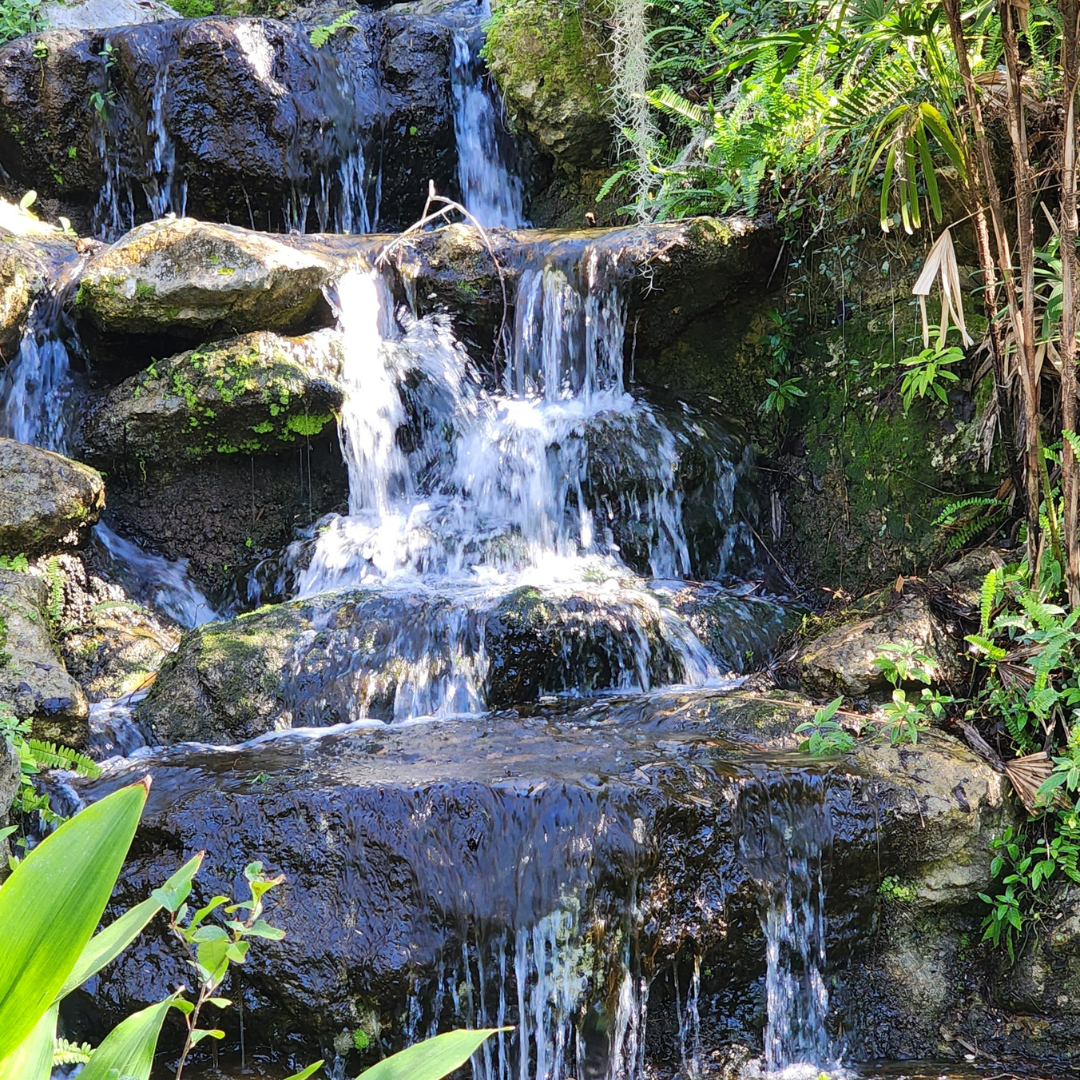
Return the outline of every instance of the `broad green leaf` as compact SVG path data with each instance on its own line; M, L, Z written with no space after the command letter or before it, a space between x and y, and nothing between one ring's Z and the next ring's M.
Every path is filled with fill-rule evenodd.
M136 830L149 788L149 780L121 789L80 812L28 854L0 890L0 1060L12 1052L34 1028L66 982L99 923Z
M290 1076L285 1080L307 1080L325 1063L320 1060L301 1071Z
M0 1062L0 1080L49 1080L52 1070L58 1010L58 1006L54 1005L45 1012L35 1027L17 1048Z
M463 1030L446 1033L417 1044L387 1058L361 1074L356 1080L440 1080L448 1074L463 1065L487 1038L501 1030L508 1031L512 1028Z
M80 1074L81 1080L148 1080L156 1049L161 1026L174 999L169 998L128 1017L112 1031L92 1054L89 1062Z
M153 897L131 909L90 940L57 997L62 998L99 971L123 952L164 905L157 898L160 892L173 899L190 889L192 879L201 865L204 853L199 853L189 861L158 890L154 890Z

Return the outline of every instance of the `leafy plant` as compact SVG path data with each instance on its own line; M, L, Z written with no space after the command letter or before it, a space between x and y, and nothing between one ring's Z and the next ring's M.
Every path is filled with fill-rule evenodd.
M786 408L793 406L798 399L806 397L806 393L799 385L801 378L795 377L786 379L782 382L770 377L765 380L770 389L765 399L759 407L759 412L766 414L774 414L778 417L782 416Z
M809 734L807 738L800 744L800 751L815 757L827 757L849 752L855 748L857 740L833 718L843 701L841 696L816 711L812 720L800 724L795 730L796 734Z
M47 24L40 11L42 0L5 0L0 6L0 45L19 37L42 30Z
M905 414L916 398L922 399L930 394L944 403L948 403L947 384L959 382L959 376L947 367L963 359L963 351L955 346L943 349L933 347L922 350L918 355L902 360L902 364L909 369L904 375L901 384L901 394Z

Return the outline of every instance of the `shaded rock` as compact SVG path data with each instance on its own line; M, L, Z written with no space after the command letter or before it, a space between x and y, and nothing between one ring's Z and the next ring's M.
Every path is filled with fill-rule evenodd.
M69 536L96 521L104 505L104 485L101 475L93 469L57 454L5 438L0 438L0 475L5 480L0 487L0 555L34 554L57 546Z
M565 170L604 165L611 149L613 135L607 94L611 76L605 58L611 50L595 29L603 22L585 7L572 10L559 9L538 0L499 6L489 29L485 54L515 127L527 134Z
M654 595L610 582L597 588L559 591L522 587L504 595L475 588L419 597L390 591L344 590L263 608L229 621L209 624L186 633L177 653L165 664L138 715L160 741L237 742L268 731L301 726L325 726L365 717L389 720L464 712L531 701L550 693L644 688L685 680L683 626L674 623Z
M203 337L256 330L292 331L303 327L322 302L321 287L341 269L317 254L286 246L269 235L186 218L143 225L91 260L80 277L76 302L78 311L101 329L132 334L164 332L184 337Z
M182 211L185 205L200 216L223 220L240 212L263 215L270 228L299 224L283 218L283 209L296 195L311 197L356 145L349 103L342 91L330 57L313 48L302 28L270 20L206 18L147 23L110 30L52 30L13 41L0 50L0 161L14 182L36 187L45 195L98 207L99 223L115 233L134 224L133 215ZM157 133L162 131L168 147L165 166L154 164ZM100 94L101 109L87 107L89 94ZM107 39L111 49L107 65L101 55ZM168 93L160 78L168 71Z
M180 629L166 617L152 612L132 598L125 588L100 576L97 557L80 552L57 555L56 563L63 577L63 598L58 620L63 628L60 638L60 653L68 672L79 682L91 704L137 691L150 681L168 654L175 650L180 641Z
M960 843L972 850L1003 817L1001 778L950 739L930 736L909 754L880 744L820 770L811 763L769 756L744 698L708 693L663 695L651 704L591 706L580 714L499 715L490 719L271 739L235 751L174 748L78 787L91 800L150 771L155 780L135 845L113 901L118 911L144 896L194 850L208 850L193 901L240 889L242 865L256 856L288 880L273 896L269 919L287 931L286 941L252 950L244 971L247 1044L300 1031L315 1046L376 1019L389 1047L400 1041L410 1015L446 1028L462 1022L446 989L469 982L474 1008L494 1009L501 994L512 1025L518 1021L514 972L551 962L552 950L575 971L573 1015L596 1016L594 1051L602 1065L624 975L630 969L650 981L649 1024L659 1031L678 1016L671 973L699 958L703 991L727 1020L727 1042L738 1029L749 1041L765 964L754 863L739 855L739 841L779 814L802 843L803 824L827 815L832 824L830 858L825 864L831 988L863 983L880 874L918 876L925 860ZM155 926L139 956L125 955L103 972L94 996L102 1024L160 996L183 972L183 960ZM677 1039L649 1040L652 1063L677 1066ZM808 712L772 701L789 731ZM973 869L970 884L948 896L949 905L969 901L980 884ZM533 1038L532 1011L522 1018L524 1046ZM862 1030L845 1026L856 1047Z
M883 693L892 688L874 662L888 646L910 642L930 659L936 685L959 685L964 676L963 647L959 638L952 635L935 614L924 591L916 589L899 596L886 591L868 613L848 622L801 646L787 665L788 669L808 693L823 697L843 696L858 699L870 693Z
M18 252L6 244L0 243L0 357L10 360L18 349L32 302L31 285L31 276L25 263Z
M107 392L86 417L81 435L88 459L111 467L117 460L132 458L155 467L184 467L212 454L261 454L277 452L300 438L317 438L340 411L344 395L337 378L341 363L340 338L334 331L320 331L308 336L291 338L260 331L204 346L162 361Z
M62 3L57 0L49 0L41 5L40 12L47 26L54 29L89 30L110 28L180 18L178 12L160 0L72 0Z
M10 704L18 717L32 720L33 736L78 748L85 746L89 735L87 701L79 685L66 671L50 634L50 587L43 578L12 570L0 570L0 625L5 635L0 650L0 699Z

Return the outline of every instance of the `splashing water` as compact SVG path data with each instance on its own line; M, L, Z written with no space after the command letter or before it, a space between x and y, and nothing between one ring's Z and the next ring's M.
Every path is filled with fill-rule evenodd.
M394 719L482 712L488 660L483 627L515 589L538 589L547 603L586 605L584 618L618 661L609 686L626 690L649 690L665 672L671 681L700 685L720 679L717 663L680 615L627 566L622 548L630 543L640 563L658 578L685 578L691 571L678 470L682 446L658 413L623 387L624 307L609 257L581 246L551 253L521 277L510 362L497 389L483 379L442 318L393 313L390 286L375 269L350 269L330 294L344 338L343 380L347 391L340 427L350 481L349 514L326 518L315 539L294 544L289 573L301 598L341 588L377 590L384 603L405 612L374 647L353 647L339 676L351 716L366 716L370 703L386 691L378 671L394 671ZM718 484L717 519L731 520L737 463L717 457L709 467L729 480ZM657 666L657 650L678 660Z
M823 1071L837 1067L840 1054L830 1039L826 1025L830 998L825 984L826 940L825 889L824 869L831 859L832 825L826 801L827 781L822 777L803 773L778 785L755 780L748 781L739 792L737 817L740 821L739 851L745 866L760 890L766 953L767 1023L764 1034L764 1054L759 1066L764 1074L814 1080Z
M498 104L484 84L484 66L477 46L483 41L478 24L457 30L453 39L450 74L454 103L454 121L458 160L458 179L463 205L484 228L517 228L525 225L521 178L509 167L499 136L503 126ZM485 2L483 17L491 15Z
M102 523L98 523L93 530L94 537L103 547L113 562L118 576L131 595L142 602L152 604L185 628L190 628L221 618L209 601L187 575L187 561L183 559L173 561L146 551L129 541L122 538Z

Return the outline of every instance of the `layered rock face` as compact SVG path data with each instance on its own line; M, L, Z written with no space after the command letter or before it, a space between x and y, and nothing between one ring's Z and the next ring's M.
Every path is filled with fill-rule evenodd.
M782 733L808 712L783 704L698 692L534 718L495 714L479 723L367 728L319 738L296 734L225 752L176 749L135 764L81 790L91 798L149 771L155 778L142 830L116 896L117 910L140 899L192 850L209 849L196 897L237 888L242 862L258 856L289 878L277 897L272 919L288 932L285 941L253 952L243 974L247 1036L301 1031L315 1042L376 1022L386 1046L409 1034L416 1017L445 1024L496 1016L499 999L541 1001L550 963L566 964L567 1010L546 1012L538 1028L525 1018L502 1052L509 1061L536 1039L593 1039L601 1062L619 1053L614 1023L622 980L657 977L647 1008L659 1031L674 1006L670 965L699 963L703 992L722 1003L732 1019L751 1015L764 962L759 924L761 863L781 854L767 847L747 855L749 838L768 832L774 816L796 824L796 846L808 820L826 828L830 963L841 984L867 960L879 878L889 873L917 883L927 917L964 908L988 873L985 841L1008 817L999 776L950 740L929 736L915 749L866 748L844 765L823 770L767 756L792 741ZM152 945L153 963L125 957L103 975L96 1002L112 1015L153 999L182 966L163 940ZM678 1046L669 1044L656 1060L677 1058ZM467 997L444 991L470 981Z

